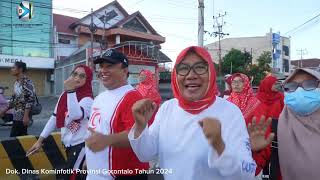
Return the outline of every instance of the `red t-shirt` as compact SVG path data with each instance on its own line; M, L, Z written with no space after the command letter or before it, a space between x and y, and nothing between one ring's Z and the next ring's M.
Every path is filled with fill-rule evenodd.
M133 126L135 121L134 120L132 111L132 107L135 102L142 99L141 95L138 91L134 90L125 95L124 99L120 103L115 115L115 119L112 123L112 129L113 133L119 133L123 131L130 131L131 127ZM113 147L111 152L112 164L111 163L112 170L124 170L129 169L133 170L134 174L132 175L136 174L134 169L147 169L149 168L149 164L140 162L131 148L125 148Z

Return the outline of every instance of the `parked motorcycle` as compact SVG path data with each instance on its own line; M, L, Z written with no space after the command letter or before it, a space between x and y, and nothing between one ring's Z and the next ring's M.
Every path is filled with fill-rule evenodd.
M0 122L0 126L12 126L13 122L13 109L9 109L1 119ZM6 89L8 89L8 87L4 87L0 86L0 110L6 109L9 105L9 101L4 95ZM32 126L33 122L33 121L32 117L29 122L29 127ZM1 121L2 119L2 123Z

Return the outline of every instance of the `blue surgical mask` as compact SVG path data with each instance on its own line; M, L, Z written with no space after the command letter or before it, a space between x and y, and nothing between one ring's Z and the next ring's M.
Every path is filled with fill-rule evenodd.
M320 90L319 88L309 91L304 90L304 89L300 87L296 89L296 91L288 93L289 92L285 92L285 96L284 103L293 111L297 114L301 116L306 116L310 115L316 111L320 108Z

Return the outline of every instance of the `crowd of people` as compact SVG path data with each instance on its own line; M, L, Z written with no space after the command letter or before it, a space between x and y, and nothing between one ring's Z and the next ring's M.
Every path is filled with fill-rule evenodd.
M124 54L114 49L109 49L93 61L99 65L98 77L106 89L94 98L92 92L92 70L84 65L75 67L69 78L64 82L65 91L61 95L54 111L37 141L27 153L31 154L40 150L44 140L54 129L61 128L61 139L66 151L67 159L66 169L73 169L74 173L66 175L64 179L86 179L90 180L115 179L148 179L149 162L157 160L165 180L192 180L196 179L207 180L211 179L224 180L250 180L263 174L274 180L319 180L317 169L320 165L320 159L317 153L320 152L320 89L320 72L308 69L297 69L281 84L275 76L268 75L261 81L257 94L253 91L250 79L246 74L238 73L226 76L227 91L218 94L215 68L211 57L205 48L191 46L183 50L177 57L171 77L171 83L174 99L162 102L153 73L143 69L140 74L140 83L135 87L128 84L129 62ZM17 108L20 126L27 121L31 105L27 102L21 109ZM19 82L28 82L23 75L19 75ZM17 85L16 96L22 92ZM83 168L88 171L76 171ZM23 97L27 99L33 99L28 96ZM26 83L26 87L33 87Z

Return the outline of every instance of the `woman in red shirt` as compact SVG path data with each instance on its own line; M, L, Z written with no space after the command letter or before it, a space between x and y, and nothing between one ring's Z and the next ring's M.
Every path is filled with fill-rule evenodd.
M266 132L266 136L270 135L271 131L272 131L276 134L277 124L280 114L282 111L284 107L284 94L278 91L276 86L277 80L277 78L273 76L267 76L261 81L258 92L257 97L265 106L266 107L266 111L267 117L271 117L273 122L272 123L272 130L269 126ZM270 172L269 173L269 168L264 171L266 173L273 177L277 177L278 180L281 180L281 176L279 167L279 163L277 146L278 146L277 142L277 138L275 138L272 146L275 148L271 148L270 145L266 147L265 154L265 159L271 164L270 168Z
M267 76L266 78L261 81L258 92L257 97L260 101L268 107L266 110L266 114L268 117L272 117L274 119L278 119L280 114L281 113L284 106L284 97L283 93L279 92L276 87L277 78L273 76Z
M233 103L239 107L245 119L247 127L249 123L252 123L253 119L257 119L259 121L264 116L266 116L266 108L263 103L260 102L255 96L253 92L253 90L250 84L249 78L245 74L237 73L232 75L231 82L232 91L230 96L227 100ZM264 149L258 152L253 152L253 157L256 162L257 166L256 171L256 175L258 175L265 166L266 166L267 162L265 157L267 156L267 148Z

